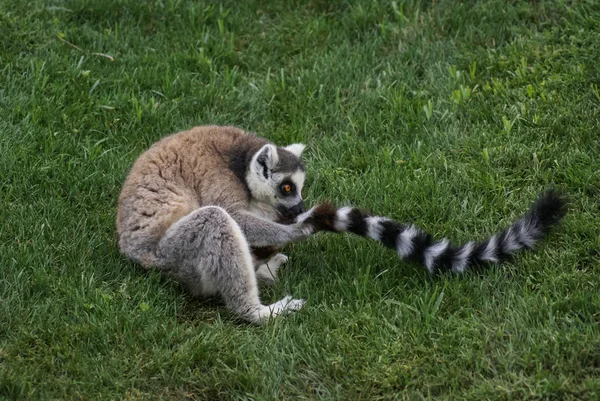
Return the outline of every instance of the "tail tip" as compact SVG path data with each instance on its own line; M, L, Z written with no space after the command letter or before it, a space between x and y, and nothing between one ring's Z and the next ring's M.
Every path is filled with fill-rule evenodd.
M531 209L531 215L539 222L540 222L543 228L549 228L559 223L566 213L567 211L567 199L564 194L554 189L549 189L540 195Z

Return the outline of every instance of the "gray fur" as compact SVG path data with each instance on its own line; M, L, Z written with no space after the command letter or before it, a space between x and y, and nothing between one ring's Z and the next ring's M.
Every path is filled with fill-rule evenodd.
M277 150L279 162L275 169L273 171L277 173L286 173L290 174L298 170L305 171L305 168L301 160L295 155L283 148L278 148Z

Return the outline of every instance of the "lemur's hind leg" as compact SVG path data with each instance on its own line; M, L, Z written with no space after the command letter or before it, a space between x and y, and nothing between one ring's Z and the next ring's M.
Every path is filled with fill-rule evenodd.
M256 277L263 282L267 284L272 284L276 281L277 277L277 272L289 259L286 255L279 253L272 257L270 260L263 264L260 264L256 270Z
M210 206L197 209L181 219L169 228L159 243L157 254L163 267L169 275L177 280L194 295L203 296L220 294L229 308L246 320L259 323L285 312L299 309L304 305L304 300L296 300L286 297L280 301L268 306L262 305L258 293L256 278L249 247L238 225L223 208Z

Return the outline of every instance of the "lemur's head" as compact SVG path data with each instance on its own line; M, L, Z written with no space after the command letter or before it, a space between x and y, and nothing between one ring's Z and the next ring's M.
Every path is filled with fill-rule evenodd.
M306 145L301 144L293 144L283 148L268 144L260 148L253 156L246 174L246 181L252 197L260 201L275 207L284 218L291 219L306 211L301 194L305 179L305 169L300 157Z

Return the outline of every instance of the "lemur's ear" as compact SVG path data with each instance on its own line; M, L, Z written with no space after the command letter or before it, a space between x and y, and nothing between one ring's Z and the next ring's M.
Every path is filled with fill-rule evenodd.
M277 152L277 149L274 145L268 144L262 147L255 155L253 162L253 166L256 170L261 172L265 178L268 178L268 172L277 166L279 159Z
M300 158L303 152L306 147L306 145L300 143L296 143L285 147L285 149L295 155L299 158Z

